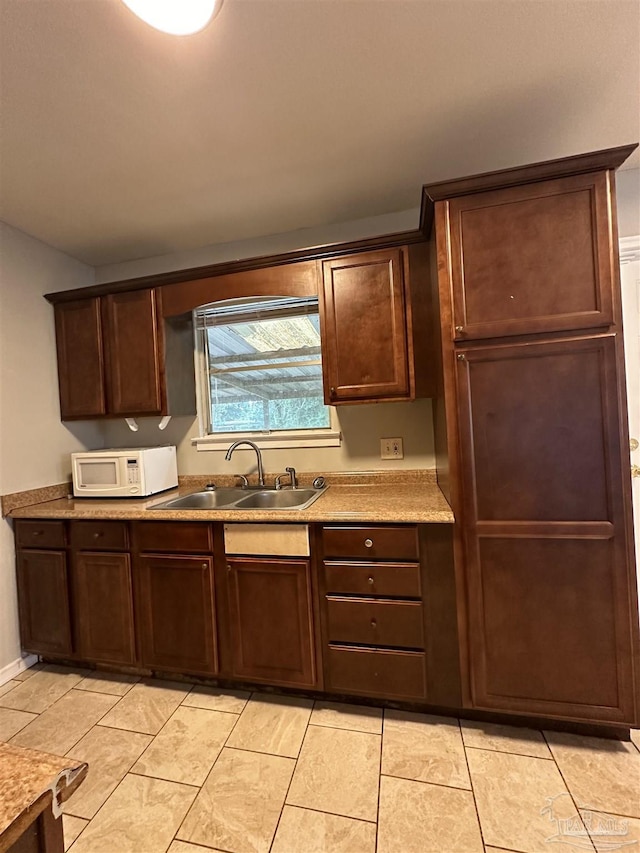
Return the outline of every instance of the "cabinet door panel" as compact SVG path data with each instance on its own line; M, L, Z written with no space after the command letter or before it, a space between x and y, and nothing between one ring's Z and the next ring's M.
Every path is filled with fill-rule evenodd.
M120 663L134 663L136 658L135 651L133 613L133 601L129 555L92 552L77 552L74 559L75 621L77 628L79 651L81 657L87 660Z
M625 611L624 580L615 564L619 556L613 539L549 537L544 539L523 537L480 538L479 565L472 578L471 593L476 604L472 612L472 633L471 652L474 662L474 697L482 707L547 714L564 714L612 720L624 719L623 709L634 701L624 686L630 683L630 639Z
M634 628L630 620L634 593L626 539L626 519L623 502L625 472L621 452L622 425L618 418L615 334L467 349L457 362L465 527L466 573L472 704L478 708L611 722L631 722L634 718L632 658Z
M612 227L609 204L609 175L601 172L455 198L448 202L455 337L468 339L602 326L612 323L613 256L610 244Z
M613 336L468 349L459 363L460 401L460 427L470 483L475 485L474 515L481 521L506 520L547 521L607 521L613 512L611 482L620 478L620 442L614 412L616 403L615 374L615 341Z
M323 286L320 302L322 329L323 368L326 402L335 404L343 401L392 397L408 397L410 393L402 250L390 249L331 260L323 262Z
M104 333L107 369L108 412L113 415L160 414L163 409L163 386L161 373L162 355L162 345L157 316L156 296L154 290L137 290L128 292L113 294L104 297Z
M136 599L137 603L137 623L139 627L142 663L147 666L161 669L208 674L217 672L217 659L214 624L213 577L212 557L199 557L151 555L139 557L137 564Z
M57 304L54 309L55 315L56 338L61 416L62 420L105 415L106 408L100 305L99 297Z
M23 550L18 552L17 563L17 574L22 647L26 650L37 653L71 654L73 650L72 645L68 577L65 553L60 551Z
M233 639L233 672L235 676L283 684L312 686L316 684L310 575L310 563L305 560L281 560L228 558L231 630Z

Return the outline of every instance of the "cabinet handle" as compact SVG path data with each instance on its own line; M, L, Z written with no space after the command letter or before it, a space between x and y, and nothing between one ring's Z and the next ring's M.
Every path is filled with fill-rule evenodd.
M460 325L456 325L455 328L456 333L461 333L464 331L464 327Z
M202 565L202 569L207 569L208 565L207 562L203 562Z
M335 388L336 387L332 386L330 388L330 396L333 397L335 396Z
M374 583L374 578L372 577L368 577L368 582L371 587Z
M375 618L374 618L372 619L371 620L371 625L374 630L377 626L377 622Z
M95 533L94 534L94 538L96 539L100 538L103 534L102 532L97 532Z
M462 362L466 361L466 355L463 353L457 355L457 360L462 361Z
M37 531L33 531L33 536L37 537L41 535L42 533L42 531L40 530L35 530Z
M370 548L373 546L373 540L369 538L368 538L364 540L364 543L365 547Z

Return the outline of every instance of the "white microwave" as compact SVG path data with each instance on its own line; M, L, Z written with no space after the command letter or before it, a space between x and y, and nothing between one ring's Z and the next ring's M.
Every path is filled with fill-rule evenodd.
M178 486L176 455L176 446L168 446L100 450L81 452L71 454L72 468L73 494L80 497L144 497Z

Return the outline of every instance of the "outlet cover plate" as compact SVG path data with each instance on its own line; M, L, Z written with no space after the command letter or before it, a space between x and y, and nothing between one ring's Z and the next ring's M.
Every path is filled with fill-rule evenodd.
M380 459L404 459L403 444L403 438L382 438L380 441Z

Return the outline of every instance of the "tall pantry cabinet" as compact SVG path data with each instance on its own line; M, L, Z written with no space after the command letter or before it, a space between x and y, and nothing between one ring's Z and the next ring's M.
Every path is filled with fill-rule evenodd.
M633 146L425 187L422 210L435 214L434 278L438 285L443 379L435 409L439 479L452 504L457 521L456 561L466 705L475 709L626 725L638 723L633 651L638 649L638 623L632 535L630 482L613 172L633 150Z

